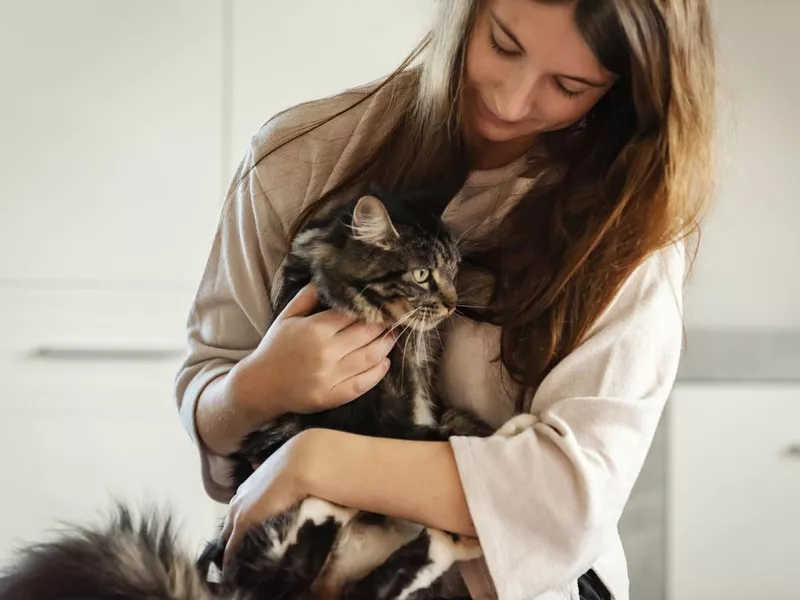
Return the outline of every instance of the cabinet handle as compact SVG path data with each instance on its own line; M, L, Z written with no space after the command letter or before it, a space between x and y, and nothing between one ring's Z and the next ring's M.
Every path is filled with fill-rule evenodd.
M44 345L33 349L30 354L34 359L76 361L154 361L180 357L186 350L182 348L172 347L153 347L116 346Z
M798 442L789 446L787 450L786 454L791 457L800 459L800 442Z

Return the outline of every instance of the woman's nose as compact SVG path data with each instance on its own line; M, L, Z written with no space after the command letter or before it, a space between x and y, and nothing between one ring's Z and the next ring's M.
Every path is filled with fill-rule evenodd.
M511 122L516 122L524 120L531 114L535 101L535 94L538 83L538 77L529 76L515 81L509 81L501 89L497 91L495 99L497 116L502 119Z

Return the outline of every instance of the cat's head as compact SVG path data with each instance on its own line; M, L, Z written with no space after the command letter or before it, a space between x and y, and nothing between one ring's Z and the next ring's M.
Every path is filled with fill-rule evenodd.
M424 330L434 327L454 312L457 301L455 280L460 257L455 241L443 224L437 212L423 202L399 199L380 199L375 195L364 195L328 219L313 224L298 236L293 245L293 254L304 262L327 303L372 323L408 325L411 329Z

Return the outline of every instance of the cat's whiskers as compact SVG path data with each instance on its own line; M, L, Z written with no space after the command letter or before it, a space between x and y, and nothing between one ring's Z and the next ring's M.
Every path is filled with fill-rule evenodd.
M481 288L485 288L487 284L478 283L469 288L465 289L459 289L458 291L459 295L463 295L479 289Z
M424 340L427 333L421 328L416 330L416 357L418 365L422 365L428 357L422 355L425 354Z
M385 335L387 335L391 333L399 327L403 327L397 337L400 338L405 334L414 326L416 317L421 307L417 307L406 313L389 329ZM400 380L401 390L403 390L404 382L405 356L406 358L408 344L411 336L407 336L403 345L402 353L403 359L401 363L401 369Z
M439 329L439 327L435 327L434 330L438 339L440 348L444 348L444 343L441 336Z
M479 226L481 223L480 221L465 229L459 236L456 240L454 244L457 248L466 234L467 235L471 230L472 230Z
M403 324L403 322L414 316L416 312L421 309L418 307L406 313L399 319L396 322L391 328L387 330L383 337L392 333L392 332ZM406 331L404 330L398 335L401 335Z
M404 387L404 383L405 379L404 373L406 361L407 352L408 344L412 336L408 335L403 346L403 350L402 353L403 359L401 367L401 379L400 377L401 385L401 391ZM409 323L413 325L414 321L413 317ZM404 329L403 333L409 329L410 325Z
M461 313L457 310L455 310L452 315L452 316L457 318L460 319L466 323L470 323L470 320L462 313Z

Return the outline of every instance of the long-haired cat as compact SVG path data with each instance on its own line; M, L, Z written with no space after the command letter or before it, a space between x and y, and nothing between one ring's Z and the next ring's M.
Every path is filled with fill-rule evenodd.
M201 600L214 597L230 600L271 600L279 598L401 600L434 597L442 575L457 561L481 556L477 540L309 498L294 508L250 530L217 583L207 580L211 565L222 566L222 541L211 542L196 563L178 549L167 522L152 515L137 526L124 508L105 530L80 529L55 541L31 548L0 583L0 600L64 600L74 598ZM282 284L274 309L277 314L304 285L313 280L321 292L317 311L333 307L373 323L381 323L398 333L388 373L376 387L348 404L316 414L287 414L248 436L232 458L231 486L238 487L252 472L252 464L263 462L291 437L308 428L328 428L373 436L417 440L446 440L452 435L512 435L527 424L517 419L497 432L468 412L445 408L436 396L434 378L440 342L437 327L456 309L456 279L460 257L456 242L441 221L441 205L431 198L365 195L322 218L310 222L295 239L283 270Z

